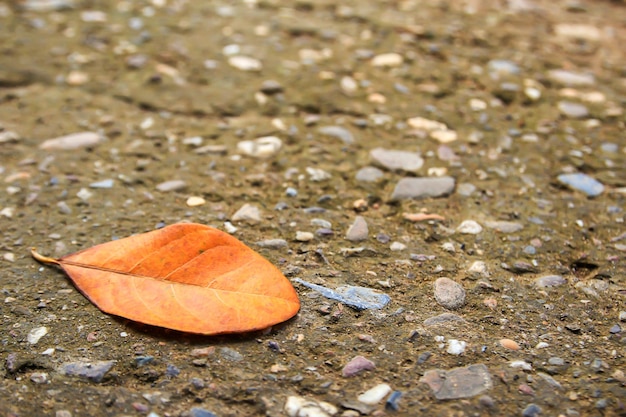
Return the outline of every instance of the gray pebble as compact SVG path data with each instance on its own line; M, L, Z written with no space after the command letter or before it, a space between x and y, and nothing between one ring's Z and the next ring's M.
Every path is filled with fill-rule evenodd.
M269 239L265 240L256 242L256 245L267 248L274 249L282 248L287 247L288 244L286 240L282 239Z
M548 78L553 81L563 85L574 86L587 86L595 84L595 80L594 75L564 70L555 69L555 70L548 71Z
M396 201L408 199L418 199L432 197L439 197L449 195L454 190L455 184L454 178L450 177L437 177L419 178L407 177L401 179L396 185L391 197L391 201Z
M424 161L418 153L396 150L389 150L382 148L376 148L370 151L370 157L378 164L389 170L398 171L417 172L423 165Z
M233 349L226 347L222 347L220 350L220 355L225 359L229 361L235 362L239 362L243 360L245 358L239 352Z
M375 167L367 166L362 168L357 172L355 177L357 181L368 182L376 182L381 179L384 175L383 171Z
M514 233L522 230L524 226L521 223L508 221L485 221L484 224L487 227L503 233Z
M613 334L618 334L622 332L622 329L620 325L618 324L614 324L609 330L610 333Z
M171 181L166 181L161 183L156 186L157 191L165 192L178 191L186 188L186 184L185 181L181 180L169 180Z
M265 80L262 84L260 89L264 94L271 95L279 93L283 91L283 86L278 82L274 80Z
M317 227L330 229L333 227L332 226L331 222L328 221L323 219L317 218L315 218L311 220L310 224L313 226L317 226Z
M569 118L576 118L574 119L589 117L589 112L587 107L581 104L568 101L560 101L558 104L558 108L561 114Z
M355 242L360 241L367 240L369 231L367 223L365 219L361 216L357 216L352 224L348 230L345 236L347 240Z
M261 217L260 210L256 206L246 203L235 213L233 215L231 219L233 221L244 221L250 223L257 223L261 221Z
M423 322L425 326L432 326L446 323L455 322L465 322L465 320L459 316L455 314L451 313L443 313L433 317L428 318Z
M434 295L437 302L442 306L448 309L457 309L461 307L465 304L465 290L460 284L448 278L443 277L436 280L434 284Z
M65 201L61 201L57 203L57 206L59 213L64 214L71 214L72 212L72 210Z
M542 288L559 286L564 284L567 282L562 276L558 275L548 275L537 278L534 282L536 286Z
M522 411L522 416L525 417L536 417L540 415L542 410L541 409L538 405L531 403Z
M328 136L334 137L341 140L345 144L350 144L354 143L354 137L351 132L347 129L339 126L323 126L318 129L318 133Z
M513 62L508 60L495 59L488 62L487 66L489 73L493 76L499 76L506 75L504 76L512 75L516 75L520 73L520 69L518 65Z
M85 362L81 361L62 364L60 368L60 373L70 376L77 376L86 378L95 382L101 382L105 375L114 365L116 361L110 360L108 361L101 361Z
M217 417L217 415L205 409L197 407L192 407L189 413L190 417Z

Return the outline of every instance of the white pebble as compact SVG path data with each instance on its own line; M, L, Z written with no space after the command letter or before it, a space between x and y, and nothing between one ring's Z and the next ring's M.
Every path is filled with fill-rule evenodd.
M81 188L77 194L76 194L78 198L82 200L82 201L86 201L93 196L93 193L87 189L85 188Z
M401 65L403 62L403 56L399 54L395 53L387 53L381 54L375 56L371 61L371 65L377 67L393 67Z
M192 196L188 198L186 202L187 206L192 207L200 206L205 204L206 202L206 200L204 198L196 196Z
M400 242L393 242L390 246L390 250L395 251L401 251L405 249L406 249L406 245Z
M378 403L388 395L392 391L391 387L387 384L383 383L376 386L368 390L362 394L357 397L358 401L367 404L373 405Z
M313 233L309 232L298 231L297 230L295 239L298 241L305 242L311 241L314 237Z
M460 233L467 234L476 234L481 233L483 229L482 226L475 221L473 220L465 220L457 227L456 231Z
M46 140L39 147L40 149L49 150L73 150L75 149L94 146L102 142L105 139L97 133L93 132L81 132Z
M414 117L407 120L408 125L413 128L416 129L428 131L443 131L448 130L447 126L443 123L436 121L419 117Z
M285 404L284 409L289 417L327 417L332 416L338 413L338 408L329 403L296 396L289 396Z
M435 130L430 133L431 138L435 139L436 140L441 143L449 143L457 140L458 139L458 135L456 131L450 130Z
M230 57L228 61L229 65L237 69L244 71L259 71L262 69L262 65L261 61L250 57L237 55Z
M224 222L224 227L227 233L232 234L236 232L237 232L238 228L233 225L232 223L227 221L228 222Z
M330 179L331 178L331 174L321 169L317 168L307 167L306 170L310 177L310 180L314 182L319 182Z
M515 360L510 363L510 367L516 368L520 368L520 369L529 371L532 370L532 365L529 363L523 360Z
M268 136L264 137L261 137L254 140L247 140L239 142L237 146L238 151L248 156L256 158L268 158L277 154L280 150L282 146L282 141L278 137L272 136Z
M489 274L486 263L483 261L476 261L472 263L472 265L468 268L468 272L478 274L485 276L489 276Z
M38 343L39 340L48 333L48 329L45 327L36 327L38 328L34 328L28 333L27 337L27 341L31 344L33 345L37 343Z
M449 339L451 340L448 340L448 344L447 353L454 355L459 355L463 353L464 352L467 345L466 341L461 341L453 339Z

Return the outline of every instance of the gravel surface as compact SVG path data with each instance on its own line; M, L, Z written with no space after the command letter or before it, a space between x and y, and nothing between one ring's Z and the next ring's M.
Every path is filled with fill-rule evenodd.
M476 0L472 1L221 1L148 0L104 2L73 0L0 0L0 219L3 231L0 252L0 363L0 414L8 416L345 416L626 416L626 231L624 227L626 192L626 53L626 8L623 1ZM200 337L145 326L101 313L57 270L37 264L29 255L30 246L55 258L97 244L183 221L207 224L233 234L276 264L295 285L303 305L296 318L263 332L225 337Z

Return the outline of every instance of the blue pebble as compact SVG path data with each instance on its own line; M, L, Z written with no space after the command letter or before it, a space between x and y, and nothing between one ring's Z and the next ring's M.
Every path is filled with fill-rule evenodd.
M192 417L217 417L216 414L202 408L197 407L193 407L190 411L189 415Z
M579 173L572 174L563 174L558 176L557 179L562 183L576 190L583 192L589 196L594 197L600 195L604 191L604 187L602 183L591 177L585 174Z

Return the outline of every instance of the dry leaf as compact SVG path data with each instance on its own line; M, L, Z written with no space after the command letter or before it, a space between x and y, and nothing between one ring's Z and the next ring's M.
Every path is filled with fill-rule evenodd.
M57 264L66 272L80 291L104 312L147 324L186 332L209 335L252 331L263 329L291 318L298 312L300 304L296 291L284 275L270 262L235 238L221 231L204 225L180 223L150 232L106 243L57 259L44 257L33 250L32 255L40 262Z

